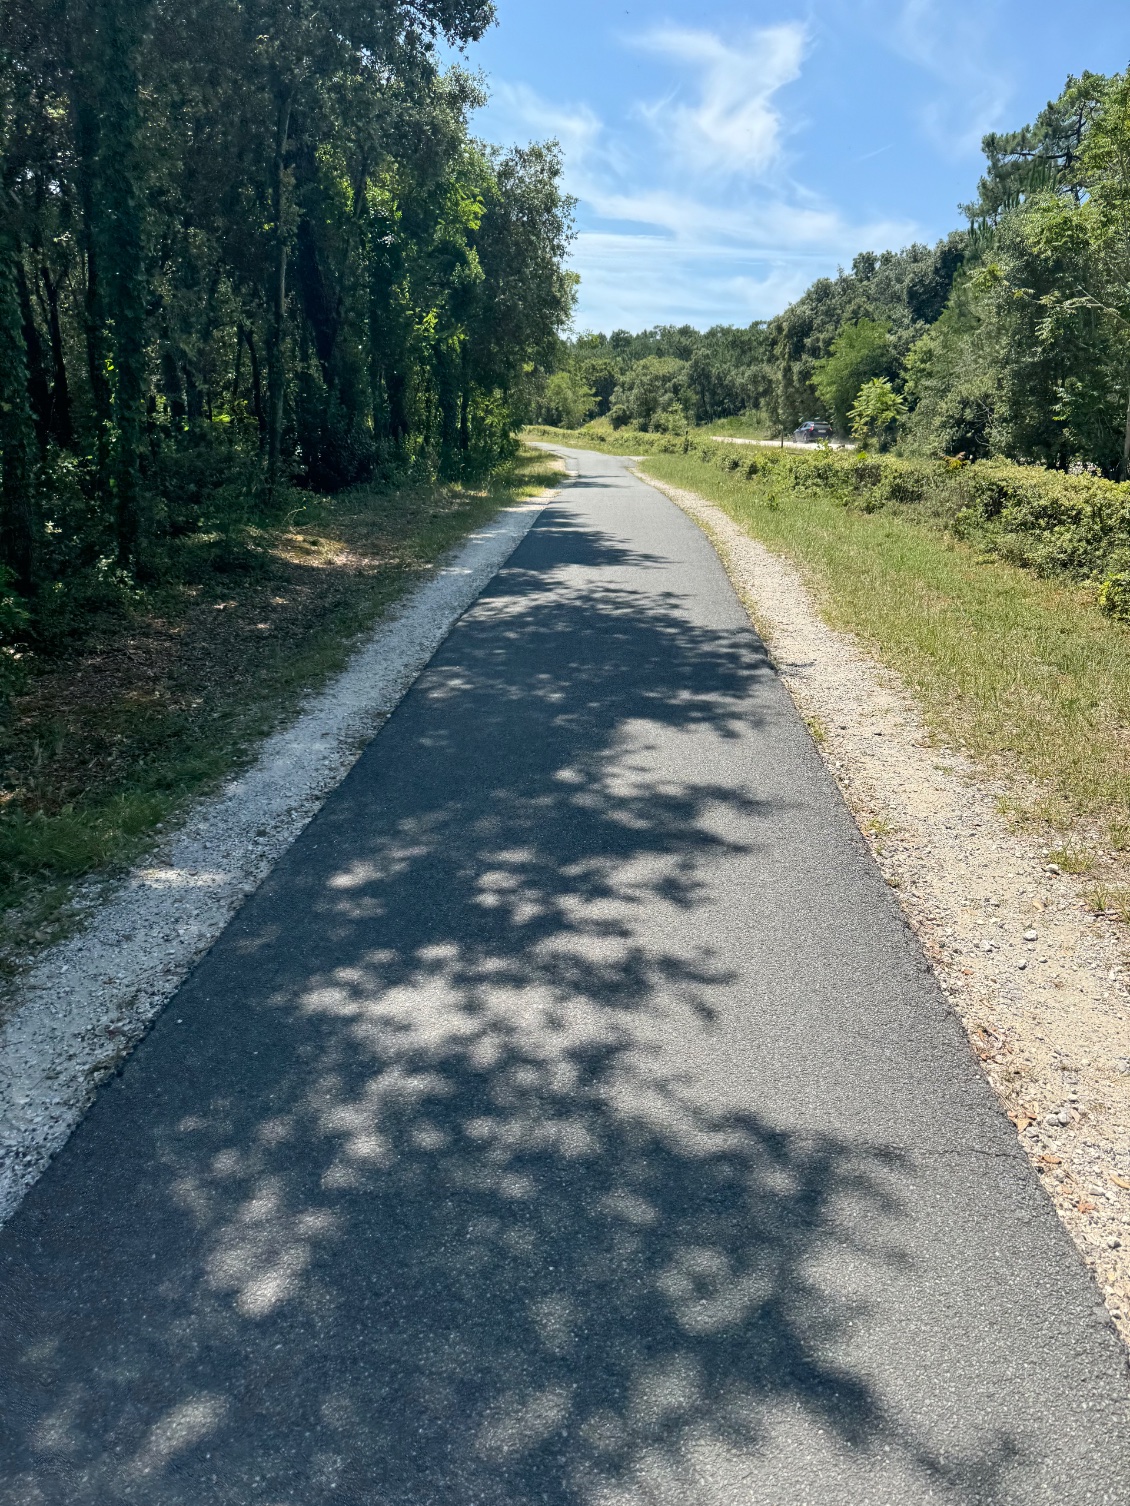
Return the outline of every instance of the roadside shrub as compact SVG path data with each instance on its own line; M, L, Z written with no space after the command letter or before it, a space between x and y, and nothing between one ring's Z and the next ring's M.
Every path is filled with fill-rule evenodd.
M1130 622L1130 571L1121 571L1110 575L1104 580L1098 595L1098 604L1105 615L1117 620Z
M766 448L735 465L733 446L701 440L690 447L702 460L726 471L737 470L757 491L784 497L790 490L832 492L842 504L868 512L890 507L949 530L979 548L1044 576L1062 574L1087 581L1118 577L1130 569L1130 484L1118 484L1091 474L1073 474L999 461L955 465L952 461L824 450L813 452Z
M832 493L844 505L870 513L886 507L947 530L986 552L1045 576L1064 575L1080 580L1120 582L1130 574L1130 483L1119 484L1089 473L1075 474L1001 461L965 462L826 449L799 450L765 446L752 455L723 440L633 432L615 438L620 446L630 439L633 453L683 453L736 478L767 499L784 499L791 491ZM577 432L537 430L538 437L590 444L606 444L613 438L608 420L600 420ZM1113 604L1123 588L1115 583L1107 594Z

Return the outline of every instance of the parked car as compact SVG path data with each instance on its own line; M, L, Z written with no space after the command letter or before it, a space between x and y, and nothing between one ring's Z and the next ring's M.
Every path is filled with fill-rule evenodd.
M831 440L833 433L832 426L826 421L818 419L804 421L794 432L792 437L795 441L807 443L816 443Z

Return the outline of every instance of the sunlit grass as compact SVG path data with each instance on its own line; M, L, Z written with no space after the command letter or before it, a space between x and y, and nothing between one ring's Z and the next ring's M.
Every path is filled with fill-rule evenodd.
M830 625L858 634L882 661L901 673L918 695L930 729L941 740L962 745L1001 768L1017 767L1045 789L1039 808L1030 802L1027 813L1043 820L1059 812L1068 827L1079 817L1097 823L1103 842L1112 852L1125 847L1130 811L1130 628L1100 614L1092 590L1061 580L1050 580L976 553L941 530L893 513L851 510L817 491L765 494L756 484L691 456L649 455L643 471L716 500L745 531L799 564ZM1086 843L1061 843L1076 871Z

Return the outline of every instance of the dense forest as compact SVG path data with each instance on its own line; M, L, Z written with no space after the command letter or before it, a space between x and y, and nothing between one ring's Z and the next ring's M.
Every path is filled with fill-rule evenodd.
M766 434L787 434L805 417L825 417L842 433L909 454L1004 458L1126 479L1130 468L1130 73L1073 79L1031 126L984 139L987 166L973 202L964 207L968 225L937 244L857 256L850 271L819 280L777 318L745 328L657 328L641 334L584 335L561 348L557 368L538 399L540 421L569 427L596 418L651 431L676 431L744 414Z
M0 628L36 632L69 601L73 610L175 572L178 540L205 532L222 539L241 519L284 507L295 486L331 490L359 481L418 474L463 476L487 469L513 445L530 381L554 353L572 312L575 279L563 267L572 218L552 145L500 152L474 141L467 126L481 87L464 68L440 66L439 49L472 43L494 19L490 0L301 0L199 0L192 7L152 0L7 0L0 42L0 433L2 479Z

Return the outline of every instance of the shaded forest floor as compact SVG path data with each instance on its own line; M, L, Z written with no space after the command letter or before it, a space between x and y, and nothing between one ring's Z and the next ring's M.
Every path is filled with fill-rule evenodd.
M0 741L0 969L9 970L26 954L53 940L73 921L62 906L75 879L112 872L139 856L186 805L245 764L259 742L347 660L358 638L435 565L444 552L506 505L549 486L558 468L552 457L526 451L479 489L440 484L390 491L356 488L332 498L305 496L281 524L250 530L223 570L195 571L195 579L153 591L128 613L95 617L84 634L54 657L24 660L24 682L4 710Z

